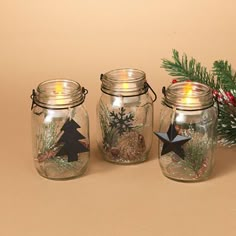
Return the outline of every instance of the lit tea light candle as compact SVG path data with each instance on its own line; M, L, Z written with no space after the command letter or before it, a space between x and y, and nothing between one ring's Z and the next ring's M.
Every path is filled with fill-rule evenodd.
M56 96L56 103L57 105L64 104L64 96L62 92L63 92L63 84L61 83L56 83L55 87L55 91L54 92Z
M131 104L139 102L139 97L136 96L132 97L133 96L129 97L125 97L119 96L121 97L114 97L113 104L114 107L120 107L124 105L122 104ZM123 83L119 86L116 87L120 89L120 86L121 88L124 92L129 90L130 88L130 84L126 82ZM127 78L123 77L122 78L121 80L125 80L126 79L127 81Z
M65 98L63 92L63 90L66 85L65 83L58 82L55 84L55 88L52 93L54 94L52 95L56 97L52 100L49 100L49 103L55 103L57 105L63 105L65 102ZM48 109L47 116L45 118L44 123L48 123L52 122L54 118L57 118L64 117L67 111L63 109L64 110L58 110Z
M128 89L129 88L129 84L127 83L123 83L122 87L125 89Z
M183 99L183 103L187 104L191 104L193 103L193 99L191 97L193 93L193 90L192 85L193 84L189 83L183 88L183 93L184 97Z

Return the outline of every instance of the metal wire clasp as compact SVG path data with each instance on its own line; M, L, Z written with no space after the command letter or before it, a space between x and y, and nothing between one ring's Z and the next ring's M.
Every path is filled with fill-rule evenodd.
M32 93L30 97L32 99L31 110L33 109L35 103L34 99L36 95L35 88L34 90L33 88Z
M162 93L166 98L166 88L165 85L162 89Z
M84 98L85 98L88 93L88 90L86 88L82 87L82 91Z
M150 85L146 82L144 84L144 88L148 88L147 89L149 88L152 92L154 96L154 100L152 100L153 104L157 99L157 95L156 94Z

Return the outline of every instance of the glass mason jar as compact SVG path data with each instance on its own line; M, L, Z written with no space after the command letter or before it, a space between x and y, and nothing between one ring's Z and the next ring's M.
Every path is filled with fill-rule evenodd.
M214 105L212 90L206 85L195 82L178 82L169 86L166 91L163 87L164 98L163 101L163 108L160 117L160 127L159 132L154 133L159 137L159 162L164 175L172 179L187 182L204 180L208 178L212 170L214 162L213 152L216 141L217 109Z
M153 103L156 99L156 95L147 82L146 77L144 72L136 69L116 69L101 75L101 91L103 92L98 103L97 108L98 125L97 138L98 145L102 152L104 159L110 162L120 164L130 164L143 162L147 159L150 149L152 141L153 125ZM148 91L150 87L155 97L153 101Z
M31 95L32 101L31 113L32 115L32 130L33 152L35 167L40 175L49 179L63 180L81 176L87 168L89 157L89 121L87 112L84 105L85 95L87 94L87 90L80 86L80 84L74 81L63 79L47 80L39 84L36 91L35 89Z

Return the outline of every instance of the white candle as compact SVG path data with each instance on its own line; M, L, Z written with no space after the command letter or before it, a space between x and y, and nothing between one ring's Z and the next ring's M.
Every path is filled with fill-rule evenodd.
M55 87L55 91L54 92L56 96L55 104L56 103L58 105L64 104L64 96L62 95L63 87L62 83L56 83Z
M122 96L115 96L117 97L112 97L112 103L114 107L122 107L124 103L125 104L131 104L133 105L134 103L138 103L140 99L139 96L132 96L128 97ZM126 82L122 83L122 87L121 85L123 91L128 90L130 87L129 83L124 83ZM120 89L120 86L119 87Z
M49 99L49 103L55 103L55 105L63 105L65 102L63 92L62 94L63 88L63 84L59 82L57 84L56 82L55 89L53 91L53 96L55 96L54 100L50 101ZM47 114L44 120L44 123L48 123L52 122L54 118L66 117L65 116L65 114L69 112L68 111L62 110L58 110L48 109Z

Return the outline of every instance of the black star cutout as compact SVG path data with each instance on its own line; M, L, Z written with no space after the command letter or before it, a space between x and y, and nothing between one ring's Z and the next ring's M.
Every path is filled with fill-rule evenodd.
M154 132L155 136L156 134L160 140L164 143L161 154L162 155L166 154L172 151L176 153L177 155L183 159L184 159L185 155L183 148L181 146L185 143L191 139L191 138L179 135L178 134L173 124L171 124L167 132L168 133L164 133Z

